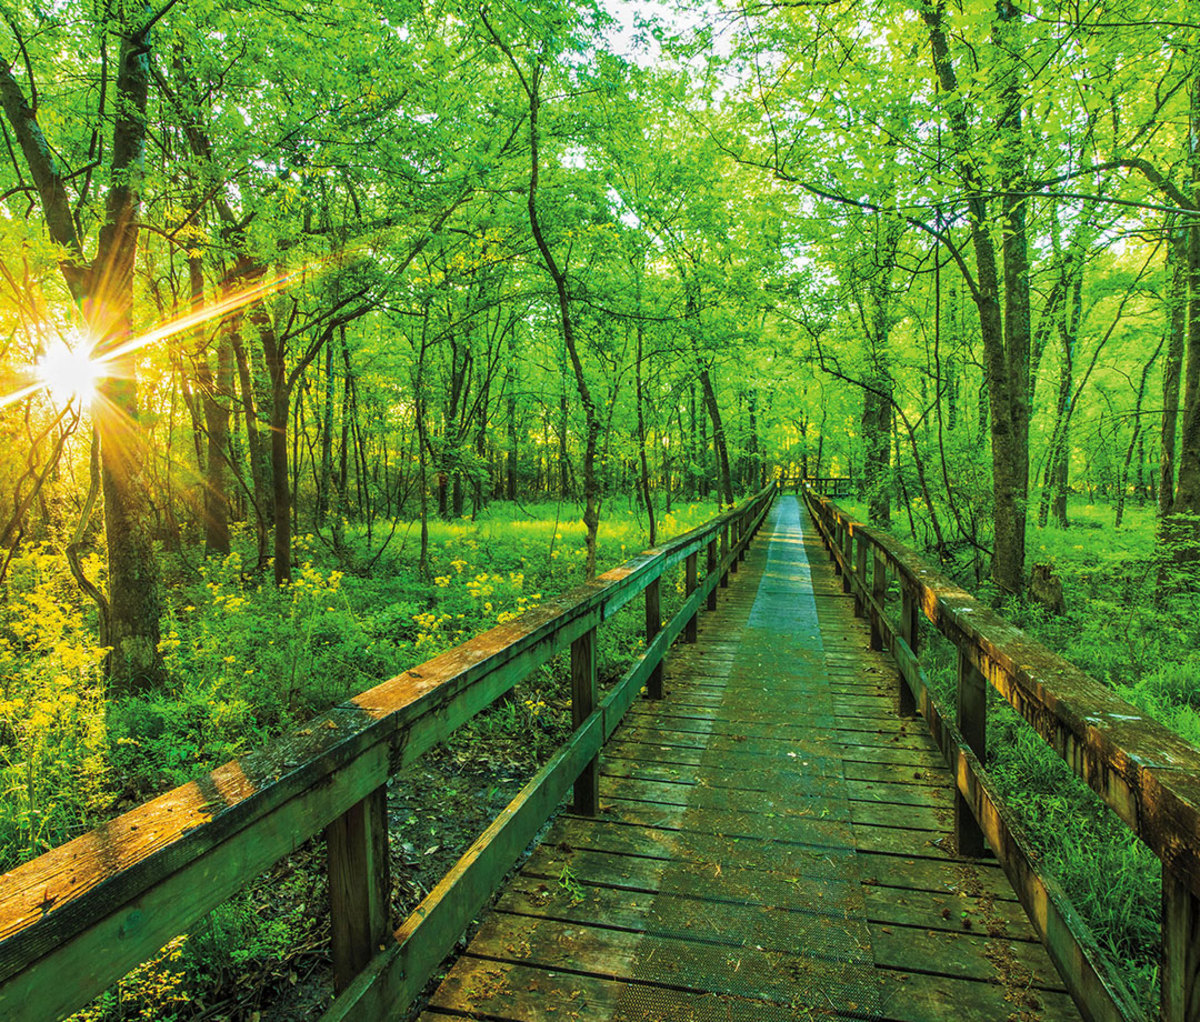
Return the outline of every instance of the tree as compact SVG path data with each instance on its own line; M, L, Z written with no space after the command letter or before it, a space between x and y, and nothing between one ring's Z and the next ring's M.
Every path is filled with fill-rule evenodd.
M93 414L100 450L108 563L108 598L101 606L101 642L112 647L108 670L115 690L155 687L165 679L158 646L161 609L158 571L151 538L146 452L136 382L136 344L133 340L134 266L138 245L153 27L165 9L153 13L145 4L126 0L112 5L113 18L88 33L99 42L100 107L91 113L94 151L99 151L100 124L112 119L111 143L104 149L108 181L93 258L86 258L84 238L71 203L92 206L91 175L69 177L54 156L55 149L42 130L35 67L26 37L15 21L9 23L25 58L28 96L16 78L13 67L0 65L0 100L39 198L49 239L60 249L60 270L86 329L93 361L103 367ZM109 33L119 40L111 101L107 99Z

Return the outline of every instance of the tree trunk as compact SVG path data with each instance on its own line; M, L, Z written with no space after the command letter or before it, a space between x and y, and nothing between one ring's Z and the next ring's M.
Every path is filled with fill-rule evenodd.
M479 417L475 432L475 452L476 458L475 473L472 480L472 521L486 505L485 491L485 470L487 474L486 478L491 478L491 462L488 456L488 446L487 442L489 423L488 404L490 387L485 380L483 386L484 390ZM491 492L490 485L486 492Z
M700 446L695 387L695 382L690 380L688 388L689 425L688 434L688 460L685 492L688 500L695 500L699 495L699 482L702 453Z
M1136 450L1139 458L1138 481L1139 491L1141 484L1141 471L1140 464L1142 449L1142 437L1143 433L1141 415L1149 374L1163 347L1166 337L1162 337L1153 353L1142 368L1135 404L1132 435L1126 450L1118 481L1117 507L1113 526L1119 528L1122 522L1126 498L1126 492L1130 471L1130 466Z
M732 482L725 432L715 392L707 366L701 364L699 368L699 377L705 403L713 429L713 440L719 473L719 481L720 491L723 495L723 507L733 507L735 502L733 493Z
M539 178L539 141L540 83L542 68L540 62L532 70L528 95L530 120L531 170L527 206L530 225L535 242L555 286L564 341L574 376L576 387L585 418L585 450L583 470L584 509L583 522L587 531L586 538L587 553L586 576L589 580L595 577L597 535L599 520L599 493L596 464L600 425L593 399L583 369L576 343L566 274L559 267L541 231L537 207L537 193Z
M111 693L155 687L165 681L165 671L158 648L161 605L157 564L150 533L151 514L147 475L153 463L144 450L133 352L121 350L132 336L133 273L138 241L139 188L144 166L151 41L149 27L136 32L126 22L119 54L110 163L110 182L94 260L88 266L64 180L31 107L7 63L0 67L0 100L39 196L51 240L63 250L60 267L74 302L83 309L97 358L107 358L106 377L99 383L93 415L101 450L101 479L104 496L109 588L107 638L112 650L107 663ZM135 7L133 16L141 19L145 13Z
M1005 303L1010 320L1007 329L1001 312L999 275L984 187L971 157L968 118L942 26L944 2L921 10L929 31L934 68L943 92L947 93L949 122L958 151L961 173L967 188L967 207L976 267L973 295L979 316L990 417L994 500L993 520L994 544L992 579L1003 592L1020 593L1024 587L1025 520L1028 485L1028 361L1029 349L1028 264L1022 201L1006 191L1004 209L1009 218L1002 233L1007 293ZM1012 83L1000 88L1005 109L1000 126L1015 154L1005 154L1004 185L1015 190L1021 175L1019 89ZM997 31L1016 32L1020 19L1006 3L997 23Z
M1190 229L1176 227L1171 231L1167 260L1170 283L1167 302L1168 322L1168 341L1162 379L1162 395L1163 413L1161 422L1158 493L1158 513L1160 520L1170 514L1175 489L1175 466L1182 370L1187 328L1188 300L1188 250Z
M1065 321L1059 326L1060 343L1059 378L1054 423L1042 477L1042 490L1038 506L1037 526L1044 529L1048 521L1050 509L1053 504L1060 526L1067 527L1065 508L1065 490L1069 452L1069 423L1073 385L1073 368L1075 344L1075 332L1073 323ZM1058 505L1061 490L1062 508Z
M747 406L749 434L747 444L747 469L745 481L747 490L752 492L761 489L762 485L759 480L762 473L763 459L759 449L757 396L756 387L750 386L747 392Z
M571 497L570 474L571 465L568 448L568 402L565 392L560 393L558 434L559 452L559 495L564 498Z
M518 461L519 449L517 417L517 400L515 391L516 379L515 369L510 377L506 411L508 427L508 448L505 460L505 494L508 501L515 501L517 496Z
M1172 556L1177 563L1190 563L1200 559L1200 424L1200 224L1193 218L1187 229L1187 267L1188 289L1186 344L1183 393L1182 428L1179 444L1178 471L1167 536L1173 545ZM1200 206L1200 75L1192 83L1189 153L1193 207Z
M320 455L320 466L317 475L315 519L318 525L323 527L328 523L330 508L330 496L333 485L333 443L334 409L336 391L332 368L333 364L333 349L331 345L326 347L324 364L322 376L325 386L321 420Z
M207 553L225 556L230 553L229 515L230 511L229 484L229 453L230 399L233 383L233 367L232 346L228 327L223 324L217 338L217 373L212 390L205 389L203 401L207 438L205 502L205 536Z
M1181 434L1179 447L1178 474L1171 510L1171 516L1200 514L1200 227L1189 227L1188 257L1190 288ZM1200 524L1177 520L1172 531L1172 539L1177 544L1176 560L1193 561L1200 552L1197 546L1197 534Z
M152 463L143 445L134 359L131 351L112 360L98 390L96 425L100 441L108 562L109 596L110 692L152 688L165 681L165 669L158 649L161 606L157 566L150 534L150 506L146 475ZM97 355L115 350L132 335L133 273L137 248L140 170L144 160L149 70L149 37L123 39L116 91L111 183L107 197L105 222L100 232L96 259L88 275L89 325L98 339Z
M207 332L204 326L198 327L195 355L195 373L203 412L206 449L203 464L205 478L203 506L206 554L224 556L230 554L228 471L229 408L226 402L231 391L232 377L231 347L228 336L230 322L219 325L217 336L217 373L215 379L210 367L205 343ZM192 310L200 310L204 304L204 284L201 260L194 256L188 259L189 280Z
M892 409L890 397L876 389L884 381L877 379L876 387L869 387L863 391L862 433L864 442L863 481L868 507L869 524L885 528L891 525L890 506L890 462ZM890 379L887 384L890 390Z
M257 548L257 570L264 570L269 559L269 545L271 510L271 496L269 486L269 467L267 463L265 445L260 433L252 366L235 320L230 335L238 374L247 444L250 459Z
M268 353L267 364L272 387L272 402L269 423L271 443L271 456L274 538L273 550L274 566L274 578L277 585L283 585L291 581L291 498L288 472L287 423L290 402L282 358L277 346L276 353Z
M656 521L650 485L650 475L644 417L643 378L644 330L643 321L639 318L636 329L635 394L638 438L641 472L640 482L643 502L648 516L648 526L649 544L652 548L656 543Z

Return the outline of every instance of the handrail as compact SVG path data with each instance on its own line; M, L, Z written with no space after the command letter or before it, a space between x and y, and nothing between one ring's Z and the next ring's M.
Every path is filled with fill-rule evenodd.
M64 1017L84 1005L306 840L325 830L328 847L335 981L342 994L327 1017L374 1018L395 1011L397 981L408 996L420 987L573 782L578 808L595 813L596 755L642 686L661 696L661 660L681 631L694 642L696 614L704 601L711 610L777 492L773 485L679 538L632 557L617 568L343 703L259 749L144 804L0 877L0 1017L9 1022L41 1022ZM389 931L386 816L386 781L553 656L571 648L574 733L393 938ZM597 707L594 630L641 592L646 592L647 650ZM664 626L658 612L659 578L685 561L688 594L680 611ZM702 548L707 554L704 576L699 578L697 559ZM387 1005L380 1000L382 988L390 985ZM411 940L421 921L421 941ZM379 1014L368 1013L374 997Z
M823 496L842 498L849 496L853 480L846 476L810 476L801 474L795 476L785 475L780 477L779 484L781 489L792 487L798 491L802 488L810 489Z
M982 765L986 754L986 687L989 683L1162 861L1163 884L1161 1018L1166 1022L1196 1022L1200 1009L1200 751L998 615L891 536L855 520L825 498L807 489L804 497L847 592L853 593L856 613L870 618L872 649L890 648L900 670L900 713L922 712L956 774L955 838L964 854L981 854L985 836L995 852L1073 996L1087 1019L1122 1020L1145 1018L1057 884L1036 872L1036 858L1013 813L1002 801ZM918 662L920 612L959 652L958 693L954 724L934 702ZM884 607L890 571L900 586L900 618L893 623Z

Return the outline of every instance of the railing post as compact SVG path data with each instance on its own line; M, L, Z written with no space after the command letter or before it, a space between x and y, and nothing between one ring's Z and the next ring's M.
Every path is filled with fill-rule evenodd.
M842 522L839 520L834 522L830 530L830 540L827 545L830 561L832 562L835 575L840 574L841 570L840 566L837 560L835 548L841 546Z
M660 578L656 578L645 588L645 626L647 648L662 629L660 602ZM663 667L661 657L649 674L647 682L648 696L653 699L661 699L663 694Z
M706 550L706 580L711 578L716 574L718 560L717 549L717 540L715 537L709 540ZM717 610L717 598L716 585L714 584L707 595L706 610L711 611Z
M883 631L882 612L887 584L887 570L885 560L876 554L874 558L874 568L871 589L871 594L875 602L874 605L868 604L867 612L870 623L870 643L869 648L874 651L879 651L883 649Z
M744 560L747 556L750 540L751 512L748 510L741 515L741 520L740 537L743 541L739 553L739 560Z
M810 499L810 491L806 487L804 498L805 503L811 514L817 521L818 528L817 531L819 539L824 547L828 547L827 535L828 523L824 513L824 509L814 500Z
M723 565L730 554L730 523L726 522L721 528L721 562ZM721 589L727 589L730 584L730 570L726 569L721 574Z
M390 886L387 815L387 788L384 784L326 826L328 882L331 913L331 942L335 989L340 992L362 971L390 934Z
M852 531L847 525L843 534L842 553L845 563L845 567L842 573L842 589L844 595L852 592L851 573L852 573L854 536Z
M918 655L919 639L919 613L914 591L911 585L904 583L901 592L901 614L899 624L899 633L912 652L914 657ZM913 716L916 711L914 695L904 675L901 671L898 677L898 714L902 716Z
M1161 1008L1161 1022L1191 1022L1200 1017L1200 900L1187 884L1180 879L1168 865L1164 864L1162 870L1162 966L1160 974Z
M574 641L571 648L572 719L574 728L578 729L594 710L597 696L597 676L595 650L595 629L593 628ZM598 776L597 761L595 757L582 771L574 785L574 807L577 812L586 815L596 815L598 808Z
M735 515L730 523L728 537L728 542L732 545L727 546L727 556L729 556L730 564L729 569L730 573L737 573L740 555L737 549L737 545L740 538L739 530L740 526L740 517Z
M728 521L723 526L721 532L721 559L723 563L728 558L730 549L730 529ZM727 567L722 573L719 584L723 588L727 588L729 583L728 576L729 572Z
M982 763L986 761L987 681L983 675L960 649L958 657L957 704L957 725L967 744ZM984 853L984 837L970 807L956 786L954 804L955 840L959 854L970 857L978 857Z
M694 551L685 559L685 579L686 597L690 598L697 588L697 570L698 552ZM697 641L698 610L690 618L685 626L684 639L685 643L692 644Z
M860 534L857 538L857 577L859 585L854 595L854 613L856 617L861 617L865 614L866 602L863 596L868 586L868 568L869 540Z

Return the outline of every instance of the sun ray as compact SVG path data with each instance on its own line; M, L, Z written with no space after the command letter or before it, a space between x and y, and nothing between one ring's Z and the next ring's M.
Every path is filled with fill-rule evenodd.
M264 300L286 288L304 275L305 270L297 270L263 281L173 319L101 352L78 330L70 330L68 337L52 341L45 352L30 368L31 382L0 398L0 408L15 404L44 390L48 392L53 402L60 405L79 399L87 406L92 403L101 380L113 375L116 363L133 352L216 319L221 319L246 306Z
M38 381L17 390L0 398L0 409L21 401L37 393L45 388L45 384L40 381Z
M212 320L222 318L246 306L262 300L284 289L298 276L298 272L289 272L230 295L220 301L209 304L171 320L145 333L138 335L111 349L105 351L98 359L103 363L111 363L135 351L181 332L192 329Z

